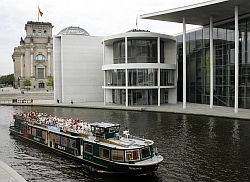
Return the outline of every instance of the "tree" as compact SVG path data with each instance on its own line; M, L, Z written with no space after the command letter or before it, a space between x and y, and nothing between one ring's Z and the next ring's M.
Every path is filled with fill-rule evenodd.
M28 90L31 85L31 81L27 79L23 81L23 84L26 89L27 87L27 92Z
M14 79L14 74L8 74L10 75L5 75L0 77L0 84L7 85L13 85Z
M47 86L50 86L48 87L53 88L54 82L53 81L53 77L49 77L48 79ZM50 90L51 90L51 89L50 88Z

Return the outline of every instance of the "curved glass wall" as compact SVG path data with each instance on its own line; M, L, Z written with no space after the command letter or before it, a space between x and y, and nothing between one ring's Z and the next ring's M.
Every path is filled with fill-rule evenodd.
M129 70L128 71L128 86L157 86L158 84L157 79L158 81L157 74L157 69L131 69Z
M123 69L124 70L117 69L119 70L114 69L116 70L110 70L106 71L106 86L125 86L126 84L125 74L125 70Z
M174 84L174 79L175 81L174 76L174 70L161 69L160 72L160 86L173 86Z
M127 43L128 53L128 63L158 63L158 58L157 39L128 39ZM125 63L125 40L121 40L113 43L113 63L116 64L120 64ZM164 57L164 42L160 40L160 63L164 63L165 58Z
M158 89L130 89L132 90L128 90L128 99L129 105L156 105L158 102Z
M158 62L157 55L157 39L148 40L144 39L128 39L128 63L156 63Z
M125 63L125 40L121 40L121 41L114 42L113 45L113 50L114 64L118 64Z

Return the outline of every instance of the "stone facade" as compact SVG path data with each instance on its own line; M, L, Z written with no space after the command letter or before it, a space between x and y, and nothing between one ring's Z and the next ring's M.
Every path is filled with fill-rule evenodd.
M31 84L30 89L39 89L43 90L46 89L50 89L50 86L46 86L49 79L53 79L53 50L52 29L53 27L51 23L43 22L36 22L28 21L25 26L26 34L25 39L21 38L19 46L14 48L14 52L12 56L13 61L14 65L14 75L15 79L14 88L24 88L24 80L30 80Z

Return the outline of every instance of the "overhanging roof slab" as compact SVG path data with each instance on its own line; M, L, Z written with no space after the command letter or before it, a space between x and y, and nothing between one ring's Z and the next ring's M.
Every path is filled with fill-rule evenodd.
M234 17L234 8L237 4L239 7L239 15L244 15L250 13L250 0L211 0L213 1L209 1L192 5L182 7L173 9L146 14L140 16L140 18L144 19L148 19L166 21L171 22L182 23L183 21L183 17L185 17L186 21L187 24L200 25L204 26L209 24L210 19L211 15L213 18L213 22L217 22L229 19L233 17Z

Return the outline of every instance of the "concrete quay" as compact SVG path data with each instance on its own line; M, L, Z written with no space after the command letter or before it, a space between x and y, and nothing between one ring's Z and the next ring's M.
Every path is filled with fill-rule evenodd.
M0 181L3 182L26 182L26 180L13 169L6 164L4 162L0 161Z
M230 118L250 120L250 109L239 109L238 113L235 113L233 107L214 106L211 110L208 105L201 104L187 103L186 109L183 109L181 101L177 104L168 104L160 106L131 106L127 107L119 105L113 104L108 104L104 105L104 103L100 102L96 102L74 103L75 104L67 103L56 103L52 100L34 100L34 102L32 103L6 103L0 102L0 105L6 105L29 106L33 106L56 107L61 107L80 108L103 109L120 110L133 111L137 111L144 112L142 111L153 112L160 112L173 113L186 114L199 115L219 117Z

